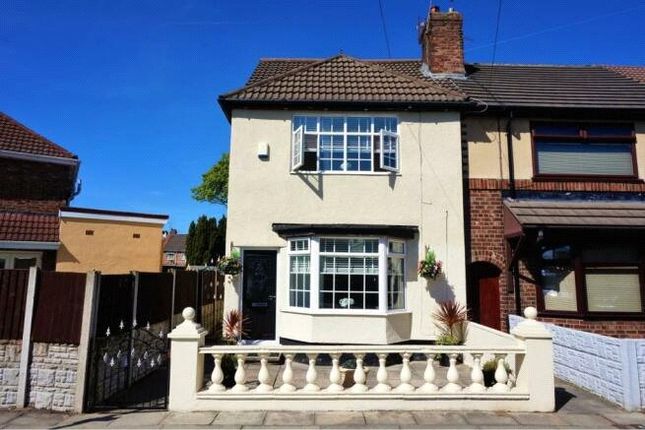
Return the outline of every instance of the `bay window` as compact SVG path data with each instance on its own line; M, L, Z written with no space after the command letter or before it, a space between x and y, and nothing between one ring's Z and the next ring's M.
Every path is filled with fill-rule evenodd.
M569 245L545 247L540 254L540 289L539 302L541 310L545 312L568 314L575 316L599 316L610 314L622 314L626 315L643 314L645 310L642 292L645 288L645 257L637 247L626 245L617 246L583 245L575 247Z
M292 171L315 172L370 172L399 171L399 147L398 122L397 117L344 116L294 116L292 126L292 143L291 166Z
M289 307L325 310L369 311L405 310L405 242L380 238L355 238L314 237L305 239L289 239Z

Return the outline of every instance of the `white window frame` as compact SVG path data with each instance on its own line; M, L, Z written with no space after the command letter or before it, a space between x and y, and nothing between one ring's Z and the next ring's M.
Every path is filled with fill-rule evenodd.
M387 254L387 260L392 259L398 259L402 260L402 267L403 271L402 276L402 289L401 293L403 294L403 308L394 308L390 309L387 302L386 305L388 311L399 311L403 309L407 309L407 302L406 279L406 264L407 248L407 244L404 240L396 239L388 239ZM394 252L390 250L390 243L403 243L403 252L401 253ZM389 287L388 281L387 266L386 269L386 301L390 293L388 289Z
M291 170L296 172L304 163L304 126L301 126L292 133L292 147Z
M309 237L309 252L291 252L291 240L303 240L302 236L291 238L287 241L287 267L285 272L288 278L287 285L287 299L282 309L296 313L345 315L350 316L373 315L385 315L409 312L407 298L407 280L405 275L408 244L406 240L402 239L369 235L361 236L353 236L324 235ZM319 308L320 284L320 263L321 257L335 255L350 257L378 256L379 309L345 309ZM388 309L387 302L387 260L389 256L389 241L403 242L406 250L404 255L399 254L395 255L404 259L403 292L405 306L401 309ZM302 254L310 254L310 308L291 306L288 295L290 288L290 256ZM378 253L330 253L320 252L320 239L367 240L378 240Z
M303 117L316 118L316 131L307 131L304 125L300 125L296 130L292 131L292 150L291 173L298 173L304 164L305 152L314 152L305 150L306 134L316 135L316 171L303 171L303 173L322 173L328 175L387 175L400 172L400 156L399 152L400 142L400 120L397 115L379 114L350 114L336 115L299 113L292 116L292 125L296 117ZM343 136L343 170L320 170L321 135ZM357 136L370 136L370 170L347 170L348 160L347 156L348 142L348 135ZM396 136L396 168L383 167L383 139L381 131L390 136ZM348 118L370 118L370 131L348 132ZM343 118L343 131L322 132L321 122L322 118ZM376 130L374 123L376 118L392 118L396 120L396 131L392 132L384 129ZM375 137L381 140L378 159L378 167L375 158ZM299 152L296 152L295 147L299 147ZM295 136L299 131L302 135ZM382 168L380 172L376 167ZM299 163L294 162L299 159Z
M5 260L5 265L4 269L14 269L15 258L26 259L36 258L36 267L41 268L42 266L42 252L18 252L4 251L0 251L0 259Z
M398 172L399 170L400 159L399 154L399 135L396 133L389 132L385 130L380 130L380 168L386 170L394 172ZM385 137L388 137L394 140L394 148L395 166L389 166L385 164Z
M300 310L308 310L312 308L313 303L312 280L313 277L311 247L311 240L308 238L289 238L287 246L287 296L286 300L289 308ZM309 260L309 307L301 306L295 306L291 304L291 290L299 291L291 286L291 257L308 256ZM298 250L292 250L291 247L292 243L299 241L303 241L307 244L306 249Z

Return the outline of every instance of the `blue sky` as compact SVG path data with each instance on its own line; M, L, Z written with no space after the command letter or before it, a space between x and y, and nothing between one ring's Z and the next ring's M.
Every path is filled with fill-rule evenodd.
M82 193L72 202L77 206L170 214L170 226L184 231L191 220L202 214L220 217L226 208L191 201L190 189L228 147L229 126L216 101L217 95L242 86L260 57L328 57L341 51L359 58L388 58L377 0L265 0L243 1L217 0L190 1L133 0L24 1L2 0L0 20L0 109L78 155L82 161L80 176L83 183ZM623 0L517 1L503 0L496 56L497 62L508 63L645 65L645 0ZM472 62L492 61L498 0L435 0L444 10L452 6L464 14L466 60ZM382 0L392 58L417 58L419 54L415 25L427 12L429 0Z

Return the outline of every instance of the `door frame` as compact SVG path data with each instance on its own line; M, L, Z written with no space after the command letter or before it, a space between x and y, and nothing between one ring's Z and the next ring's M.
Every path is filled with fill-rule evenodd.
M475 304L477 311L477 315L473 315L475 321L480 324L484 325L481 318L482 314L481 287L480 281L483 279L490 279L495 278L497 281L497 300L498 316L497 325L501 331L502 324L501 320L502 310L502 294L500 290L500 282L503 272L496 264L486 261L476 261L467 264L467 300L472 310Z
M281 268L280 262L281 250L283 248L277 247L245 246L238 246L242 263L244 265L246 251L272 251L276 253L276 283L275 314L274 331L275 335L274 339L253 340L253 339L242 340L241 343L246 344L260 345L265 344L279 344L279 312L279 304L282 299L279 286L279 281L281 278L280 268ZM244 289L244 270L240 271L239 281L240 291L238 305L238 310L243 311Z

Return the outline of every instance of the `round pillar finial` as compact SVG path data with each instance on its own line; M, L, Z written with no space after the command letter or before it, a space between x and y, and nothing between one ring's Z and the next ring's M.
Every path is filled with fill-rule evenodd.
M183 320L193 321L195 318L195 314L196 316L195 310L191 307L186 307L182 312L182 317L185 319Z
M529 319L530 320L535 320L537 317L538 313L536 308L531 306L526 308L525 307L524 314L525 318Z

